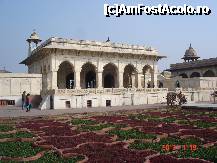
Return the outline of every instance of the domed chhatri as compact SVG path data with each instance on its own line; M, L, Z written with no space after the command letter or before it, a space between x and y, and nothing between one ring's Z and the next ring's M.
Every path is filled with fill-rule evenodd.
M37 45L38 43L42 41L39 37L37 33L34 31L33 32L30 36L26 41L30 43L33 42Z
M35 29L32 34L30 36L26 41L27 41L29 45L28 56L30 56L32 51L37 48L38 44L42 41L39 37L37 33L36 34Z
M187 62L191 61L195 61L199 59L201 57L198 57L196 52L192 47L190 43L190 47L186 50L184 57L181 59L184 59L185 63L187 60Z

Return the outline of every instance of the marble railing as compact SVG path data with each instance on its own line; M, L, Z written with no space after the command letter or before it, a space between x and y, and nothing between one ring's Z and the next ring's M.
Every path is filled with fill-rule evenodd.
M216 88L176 88L176 91L182 91L186 92L197 91L216 91L217 90L217 86Z
M166 92L169 90L166 88L140 88L142 89L134 88L110 88L98 89L93 88L91 89L58 89L52 90L52 94L61 95L71 95L94 94L116 94L133 93L139 92L144 93L149 93L162 92Z

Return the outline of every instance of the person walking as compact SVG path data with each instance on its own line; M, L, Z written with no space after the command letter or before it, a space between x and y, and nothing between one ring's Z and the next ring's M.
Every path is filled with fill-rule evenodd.
M31 107L32 107L30 98L30 94L28 93L26 97L26 112L30 111Z
M22 94L22 111L25 107L26 103L26 92L25 90Z

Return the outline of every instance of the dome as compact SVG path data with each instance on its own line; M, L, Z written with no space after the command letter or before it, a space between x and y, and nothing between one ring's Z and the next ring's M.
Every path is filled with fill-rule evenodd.
M197 53L196 52L191 46L190 44L189 50L188 48L186 51L184 57L195 57L196 56L197 58Z
M33 42L37 44L38 43L42 41L41 39L40 41L40 39L36 32L34 31L26 41L30 43Z
M30 38L35 39L39 39L39 37L36 32L33 32L30 37Z
M185 51L185 54L183 58L182 59L186 60L184 61L189 60L187 61L192 60L193 61L198 59L199 58L201 57L198 57L196 52L192 47L190 43L190 47Z

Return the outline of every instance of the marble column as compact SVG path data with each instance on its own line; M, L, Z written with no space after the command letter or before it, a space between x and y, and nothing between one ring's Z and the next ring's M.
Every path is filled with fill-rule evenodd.
M144 88L147 88L148 86L148 82L147 78L148 78L146 73L144 73Z
M132 73L131 76L131 88L135 88L136 86L136 78L135 73Z
M51 74L51 89L58 89L57 84L57 71L52 71Z
M155 88L157 88L158 87L157 82L158 70L157 65L153 64L152 80L153 86Z
M47 90L48 89L47 85L48 87L47 80L47 75L48 74L44 73L42 75L42 90Z
M154 73L153 76L153 84L154 88L158 88L157 82L157 78L158 74L156 73Z
M98 89L102 89L103 88L102 83L102 71L98 71L98 76L97 74L98 78L97 76Z
M74 88L77 89L81 89L80 84L80 73L81 71L77 69L76 71L75 69L74 76L75 84Z
M142 74L143 73L138 73L138 80L137 84L138 82L138 87L139 89L142 88L141 80Z
M119 88L123 88L123 75L124 73L120 71L119 72L118 78L119 80Z

